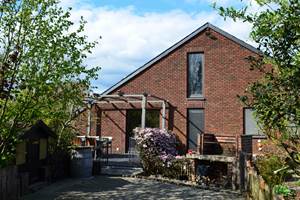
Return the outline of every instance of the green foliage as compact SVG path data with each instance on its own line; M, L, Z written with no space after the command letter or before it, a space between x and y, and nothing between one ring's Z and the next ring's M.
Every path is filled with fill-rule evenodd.
M289 187L285 185L277 185L274 187L274 191L276 194L283 195L285 197L294 197L296 195L294 190L289 189Z
M267 155L269 156L264 156L258 157L256 161L255 162L255 166L257 167L260 174L267 183L268 185L272 187L279 184L283 183L284 179L287 174L286 175L286 171L280 171L279 173L275 174L274 172L279 169L283 167L285 164L285 163L284 159L274 155Z
M248 61L252 63L251 70L259 70L262 74L262 79L250 85L245 95L239 97L246 105L254 108L256 116L265 134L274 141L289 154L290 160L289 164L296 173L299 173L299 168L300 162L299 158L300 146L300 79L300 4L299 0L257 0L255 1L261 8L256 13L250 12L248 7L240 9L218 7L218 9L221 15L225 17L229 17L235 20L241 20L252 24L251 38L257 43L262 54L255 57L250 57Z
M189 166L190 166L189 160L181 158L175 158L171 160L169 166L164 166L166 167L162 168L161 175L165 177L172 178L170 179L186 180L188 179L188 175L187 171Z
M73 27L73 22L70 21L70 10L66 11L59 7L57 0L14 0L10 1L0 1L0 156L0 166L4 166L14 161L15 145L18 140L18 134L31 125L40 119L46 122L59 135L58 146L64 137L68 138L73 131L71 123L77 110L82 106L82 100L85 94L90 89L90 81L97 77L98 67L93 68L91 67L87 68L83 63L85 59L97 42L88 42L86 36L82 34L86 23L82 18L78 27Z

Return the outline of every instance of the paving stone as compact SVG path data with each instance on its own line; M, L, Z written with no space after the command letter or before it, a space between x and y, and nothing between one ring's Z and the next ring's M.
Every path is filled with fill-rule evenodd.
M116 199L127 200L137 200L160 199L173 200L182 199L193 200L191 199L210 200L240 200L244 199L238 192L218 189L214 190L208 190L185 186L160 182L153 180L148 180L136 178L108 176L98 176L88 179L69 179L55 183L37 192L24 197L25 200L33 200L37 199L50 200L54 199L59 200L71 200L82 199L86 200L105 199L112 200Z

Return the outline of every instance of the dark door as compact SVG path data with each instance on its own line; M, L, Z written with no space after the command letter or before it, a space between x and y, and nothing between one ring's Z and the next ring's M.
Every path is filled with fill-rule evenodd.
M26 162L29 174L29 180L30 184L34 183L40 180L41 178L40 166L39 153L39 140L29 140L28 144L27 142L27 147Z
M140 110L134 109L132 110L127 110L126 119L126 147L125 145L126 152L127 152L135 148L135 142L132 138L134 137L133 130L134 129L141 126L141 117L142 111ZM151 128L159 128L159 124L160 120L159 121L160 111L158 110L147 110L146 113L146 127Z
M188 149L190 149L196 151L197 151L197 146L198 138L200 135L204 130L204 113L203 109L188 109Z

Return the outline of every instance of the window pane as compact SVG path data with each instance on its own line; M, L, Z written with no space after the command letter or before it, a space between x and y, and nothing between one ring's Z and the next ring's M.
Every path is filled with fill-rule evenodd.
M141 122L142 110L138 109L134 109L132 110L127 110L126 121L126 141L125 148L126 152L133 150L135 148L135 144L131 139L134 135L132 130L136 128L141 126ZM146 113L146 127L151 128L159 128L160 122L160 110L148 110L147 108Z
M141 121L142 111L137 109L138 110L132 109L134 110L128 110L127 113L127 129L130 134L132 134L132 130L137 127L140 127L141 125ZM147 108L146 113L146 127L151 128L159 128L160 122L160 110L148 110Z
M245 109L245 134L248 135L255 135L260 134L260 131L258 127L257 122L253 114L253 110L251 109Z
M189 93L188 96L191 97L197 97L202 96L202 92L203 70L203 54L197 53L190 53L192 54L188 54L188 70L189 76L188 85L189 83L188 89Z
M188 112L188 119L189 123L188 128L189 126L189 131L188 136L189 134L188 143L188 148L193 150L197 150L197 145L198 137L204 130L204 114L203 109L189 109Z

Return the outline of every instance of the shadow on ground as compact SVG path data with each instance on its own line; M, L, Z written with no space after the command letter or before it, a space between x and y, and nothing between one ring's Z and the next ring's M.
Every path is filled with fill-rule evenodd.
M150 180L147 180L132 178L114 177L104 176L100 176L89 179L70 179L53 184L37 192L24 197L25 200L32 200L39 199L48 200L52 199L63 200L73 200L80 199L78 200L111 199L109 200L120 199L128 200L133 199L137 200L160 199L215 199L244 199L238 193L226 190L206 190L189 187L158 182Z

